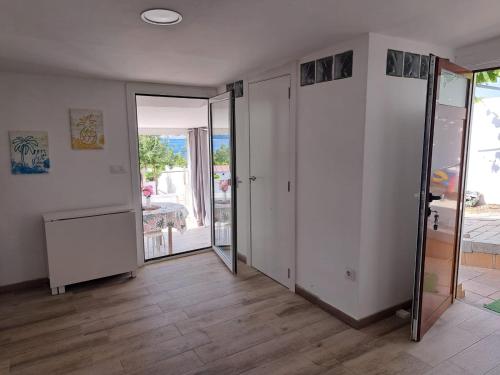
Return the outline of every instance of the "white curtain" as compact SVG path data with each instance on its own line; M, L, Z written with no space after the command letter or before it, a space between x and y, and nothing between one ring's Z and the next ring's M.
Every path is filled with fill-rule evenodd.
M203 226L209 223L210 190L209 181L209 164L208 141L208 128L191 128L188 133L189 151L189 165L193 198L193 208L195 217L199 226Z

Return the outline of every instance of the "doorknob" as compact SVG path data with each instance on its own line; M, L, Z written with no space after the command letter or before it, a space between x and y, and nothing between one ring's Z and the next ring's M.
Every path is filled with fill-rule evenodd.
M256 180L256 176L250 176L249 178L250 182L251 180L252 182Z

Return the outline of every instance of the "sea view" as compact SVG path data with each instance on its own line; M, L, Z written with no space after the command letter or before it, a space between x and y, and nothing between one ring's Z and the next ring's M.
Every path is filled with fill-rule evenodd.
M172 149L174 153L179 154L186 158L187 158L187 137L183 135L179 136L161 136L162 143L163 143ZM214 150L219 149L223 145L229 146L229 135L215 135L213 138L214 146Z

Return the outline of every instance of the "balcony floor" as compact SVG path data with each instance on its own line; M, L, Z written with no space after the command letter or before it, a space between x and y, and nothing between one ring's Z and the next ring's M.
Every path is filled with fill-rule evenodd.
M206 248L211 246L211 240L210 227L195 227L187 229L183 234L174 229L172 232L172 242L173 246L172 251L173 255L182 253L198 249ZM168 234L165 230L161 239L159 237L148 235L145 236L144 240L145 260L148 260L168 255Z

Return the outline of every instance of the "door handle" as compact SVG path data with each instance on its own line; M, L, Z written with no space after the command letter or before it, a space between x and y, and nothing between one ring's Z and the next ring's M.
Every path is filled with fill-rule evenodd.
M433 195L433 194L429 192L429 202L433 202L434 201L443 199L443 195Z
M251 180L252 182L256 180L256 176L250 176L249 178L250 182Z

